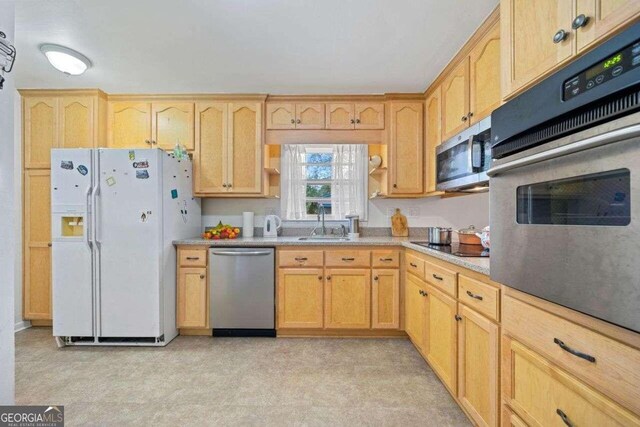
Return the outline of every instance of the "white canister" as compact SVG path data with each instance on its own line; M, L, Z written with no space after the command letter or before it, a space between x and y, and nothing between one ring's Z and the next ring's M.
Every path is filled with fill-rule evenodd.
M243 225L242 236L245 237L253 237L254 235L254 212L243 212L242 216L243 218Z

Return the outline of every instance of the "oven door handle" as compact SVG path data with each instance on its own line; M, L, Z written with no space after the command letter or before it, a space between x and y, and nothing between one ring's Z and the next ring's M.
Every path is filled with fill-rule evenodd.
M488 170L487 175L491 177L519 168L544 161L549 160L616 142L640 136L640 124L637 124L623 128L618 129L569 144L558 147L516 160L495 166Z

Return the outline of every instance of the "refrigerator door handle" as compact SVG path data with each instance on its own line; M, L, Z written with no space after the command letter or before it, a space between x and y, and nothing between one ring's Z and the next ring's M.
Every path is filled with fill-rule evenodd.
M88 186L86 193L86 210L85 208L86 216L84 221L85 225L85 236L87 245L91 251L93 246L91 229L92 229L91 219L92 217L91 209L90 208L92 204L92 197L91 197L93 190L91 186Z

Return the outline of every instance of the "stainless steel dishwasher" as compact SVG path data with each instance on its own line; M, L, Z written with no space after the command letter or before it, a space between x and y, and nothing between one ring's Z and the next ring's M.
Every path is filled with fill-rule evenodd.
M210 318L214 336L275 336L275 250L271 248L210 248L209 255Z

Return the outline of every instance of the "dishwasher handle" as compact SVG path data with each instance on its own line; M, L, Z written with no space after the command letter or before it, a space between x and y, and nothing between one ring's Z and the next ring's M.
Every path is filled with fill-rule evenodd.
M232 256L255 256L270 255L273 253L270 251L245 251L241 252L231 251L219 251L213 252L212 250L211 255Z

